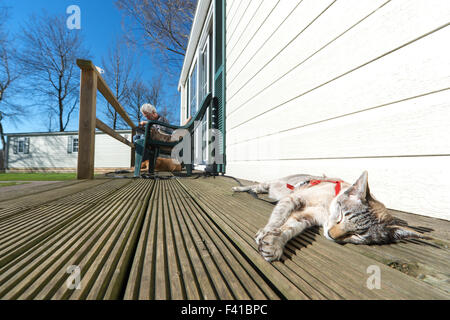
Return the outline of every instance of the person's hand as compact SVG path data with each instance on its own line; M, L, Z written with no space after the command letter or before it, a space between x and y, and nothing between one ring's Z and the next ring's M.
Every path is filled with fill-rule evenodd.
M148 123L145 121L141 121L139 124L139 126L143 127L144 126Z

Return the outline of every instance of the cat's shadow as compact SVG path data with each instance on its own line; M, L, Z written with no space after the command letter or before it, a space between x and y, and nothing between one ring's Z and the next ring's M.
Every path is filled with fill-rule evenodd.
M397 217L395 217L396 221L396 224L405 227L407 227L417 232L422 234L427 237L429 237L429 239L404 239L397 242L402 243L412 243L420 245L429 246L437 248L441 248L441 247L429 241L430 240L434 240L432 236L427 234L434 231L434 229L428 227L418 226L414 226L410 225L404 220Z
M307 229L299 235L293 238L288 242L284 248L283 255L280 261L292 260L292 257L301 254L302 250L304 250L312 245L316 241L318 237L321 237L320 231L319 227L315 226Z

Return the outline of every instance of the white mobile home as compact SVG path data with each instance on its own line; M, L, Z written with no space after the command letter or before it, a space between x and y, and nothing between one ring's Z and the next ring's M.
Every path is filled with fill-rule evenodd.
M353 182L364 170L368 170L371 192L390 208L450 220L450 175L448 168L450 161L450 2L446 0L369 0L199 0L179 84L181 99L180 119L182 123L195 112L203 96L210 91L219 99L219 127L224 134L223 147L226 161L221 171L238 178L261 181L296 173L325 174Z
M7 170L14 171L44 170L55 171L76 171L78 154L78 132L53 132L49 133L23 133L7 134L7 149L6 166ZM106 134L97 131L95 138L95 169L99 170L111 168L129 168L131 151L129 147ZM131 140L131 130L118 130L117 132L128 140Z

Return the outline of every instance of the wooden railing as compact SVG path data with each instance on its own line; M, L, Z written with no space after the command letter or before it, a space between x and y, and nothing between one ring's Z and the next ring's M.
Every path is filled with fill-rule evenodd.
M129 126L132 130L132 136L135 132L136 126L116 98L100 74L95 66L91 61L78 59L77 64L81 70L80 95L79 128L79 142L77 172L77 179L93 179L94 175L95 134L96 128L102 131L121 142L131 147L131 154L132 160L134 153L134 144L123 137L96 117L96 110L97 90L101 93L108 102Z

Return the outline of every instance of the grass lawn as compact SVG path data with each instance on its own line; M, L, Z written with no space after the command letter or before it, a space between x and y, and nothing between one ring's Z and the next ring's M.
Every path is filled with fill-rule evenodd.
M30 182L0 182L0 188L3 187L5 187L17 185L27 184Z
M0 173L0 181L53 181L68 180L72 180L76 179L76 173Z

